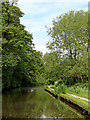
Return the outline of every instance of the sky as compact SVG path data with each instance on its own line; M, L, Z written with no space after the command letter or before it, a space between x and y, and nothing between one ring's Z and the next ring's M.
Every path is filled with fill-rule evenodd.
M25 13L25 15L19 20L21 20L21 24L22 24L27 27L24 28L33 35L33 41L35 45L36 50L39 51L43 52L43 54L50 51L46 48L46 43L50 40L51 40L50 36L48 36L47 30L45 26L49 27L53 26L52 25L53 18L54 19L58 16L71 10L82 10L80 9L87 11L88 9L88 4L89 0L19 0L18 2L18 6L21 10L21 11Z

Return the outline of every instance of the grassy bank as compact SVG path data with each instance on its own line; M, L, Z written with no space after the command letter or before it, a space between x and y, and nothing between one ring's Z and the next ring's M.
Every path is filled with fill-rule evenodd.
M75 86L69 87L67 88L66 92L72 94L82 97L89 99L88 98L88 83L84 83L82 84L78 83L74 85Z
M50 88L53 88L56 95L57 93L59 95L61 93L68 93L73 94L78 96L83 97L88 99L88 83L76 83L75 85L71 86L65 86L67 85L60 83L62 84L57 85L59 84L50 85Z
M90 112L90 109L89 111L88 107L90 104L90 103L86 102L88 101L82 100L80 99L66 94L62 94L59 96L61 96L73 102L86 110Z
M83 100L69 95L67 93L73 94L78 96L83 97L88 99L88 83L84 83L82 84L78 83L70 87L67 86L62 83L60 84L56 84L48 86L50 87L49 89L47 85L46 88L47 89L52 92L56 95L61 96L64 98L69 100L73 102L87 111L89 111L90 114L90 110L88 109L90 105L90 101L88 104L88 101ZM50 89L51 88L53 89Z

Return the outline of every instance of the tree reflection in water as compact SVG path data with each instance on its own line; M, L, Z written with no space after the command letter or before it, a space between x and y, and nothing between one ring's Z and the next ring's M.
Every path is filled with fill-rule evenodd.
M79 113L75 111L71 108L58 100L53 97L48 93L46 92L41 88L25 88L21 89L17 89L10 92L4 93L2 96L2 100L3 116L4 118L8 117L6 118L52 118L56 119L54 118L59 118L59 120L65 118L82 118L82 117Z

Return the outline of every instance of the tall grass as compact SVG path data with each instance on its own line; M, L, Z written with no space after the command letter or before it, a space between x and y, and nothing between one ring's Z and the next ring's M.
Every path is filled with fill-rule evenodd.
M51 85L49 86L55 90L53 91L55 95L60 95L62 93L68 93L73 94L78 96L83 97L88 99L88 83L77 83L74 85L70 87L71 86L67 87L64 83L57 83L53 85Z
M76 95L82 97L88 98L88 83L77 83L74 85L70 87L68 87L63 83L59 84L58 86L56 85L51 86L53 89L54 87L54 93L58 95L60 95L62 93L68 93Z
M88 87L84 86L71 86L73 87L68 87L67 89L67 93L69 93L77 95L81 97L89 98L88 97Z

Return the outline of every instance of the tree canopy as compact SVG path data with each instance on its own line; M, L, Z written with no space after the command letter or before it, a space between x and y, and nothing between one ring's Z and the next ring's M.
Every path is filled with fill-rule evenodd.
M39 72L36 72L41 70L39 69L43 69L38 66L42 66L41 59L41 53L39 53L35 50L33 40L32 34L25 30L25 26L20 23L20 17L23 17L24 13L15 5L16 1L12 1L14 2L2 2L2 72L3 84L3 88L10 88L24 86L29 86L35 84L36 80L36 74ZM37 56L38 53L38 58Z
M88 12L86 12L82 10L78 11L70 11L66 13L61 15L55 19L53 21L53 26L49 28L47 28L48 32L48 35L50 35L52 40L47 43L47 47L50 51L51 49L51 53L55 52L57 54L59 61L58 63L59 69L61 72L60 76L65 80L66 78L69 81L71 79L75 81L77 81L79 79L83 81L88 79ZM54 64L56 64L55 62Z

